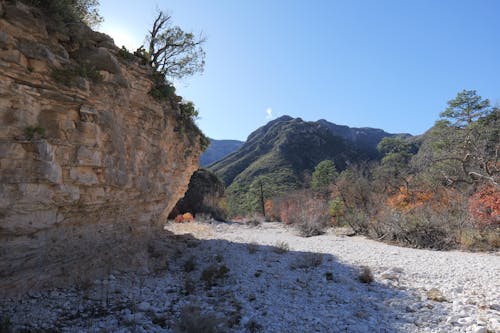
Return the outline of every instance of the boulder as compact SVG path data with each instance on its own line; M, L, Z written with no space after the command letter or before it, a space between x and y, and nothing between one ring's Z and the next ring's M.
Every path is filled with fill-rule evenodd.
M17 47L20 52L28 58L40 60L48 62L51 66L58 67L60 66L60 64L56 57L50 50L47 46L37 42L23 38L19 38L17 41Z
M0 49L4 49L5 50L10 48L14 45L14 41L12 37L6 32L4 31L0 31Z
M101 70L109 72L113 74L121 74L121 71L119 63L115 56L110 53L109 50L103 47L96 48L86 48L79 51L78 58L80 62L88 65L93 68L97 70Z
M34 35L42 37L47 37L48 35L46 27L43 21L33 15L33 11L29 7L18 1L15 5L4 5L3 13L4 11L3 17L15 26L24 30L29 31Z
M433 288L428 291L427 292L427 297L430 301L431 300L438 302L442 302L446 301L446 299L443 294L440 290L436 288Z
M115 45L113 39L109 36L103 33L94 31L86 25L82 23L75 23L69 27L69 34L72 38L74 40L78 42L82 48L89 47L95 47Z
M14 49L10 49L8 50L0 50L0 59L5 61L8 62L17 64L22 66L23 67L27 67L28 65L28 59L18 50Z

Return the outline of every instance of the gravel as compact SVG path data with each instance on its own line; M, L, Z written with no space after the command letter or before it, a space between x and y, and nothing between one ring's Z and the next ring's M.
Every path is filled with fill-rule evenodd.
M500 256L496 253L441 252L397 247L359 237L336 236L333 230L322 236L303 238L279 223L265 223L258 226L248 226L238 223L192 223L168 224L165 232L169 241L178 243L175 254L164 271L134 273L114 272L105 279L93 281L85 288L56 288L47 291L30 293L19 299L4 299L0 306L3 325L18 331L98 332L209 332L209 327L222 332L500 332ZM375 279L368 283L359 276L367 266ZM193 255L195 264L187 270L185 264Z

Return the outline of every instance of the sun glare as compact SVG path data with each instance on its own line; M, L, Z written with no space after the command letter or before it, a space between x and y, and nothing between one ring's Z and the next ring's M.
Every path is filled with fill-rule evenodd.
M112 37L115 43L119 47L124 46L128 49L132 51L136 50L141 44L141 42L137 40L135 36L122 27L112 26L103 25L100 30L102 32L107 34Z

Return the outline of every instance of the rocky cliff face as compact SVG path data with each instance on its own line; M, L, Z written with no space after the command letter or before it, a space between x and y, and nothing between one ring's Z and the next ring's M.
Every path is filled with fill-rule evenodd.
M123 59L109 37L91 30L83 24L75 24L61 31L53 28L42 13L19 2L15 5L0 1L0 291L19 291L34 288L55 277L91 270L111 269L118 261L116 249L134 250L135 243L147 231L161 224L187 188L191 174L198 168L198 159L201 152L199 133L185 133L179 120L179 98L172 98L167 102L159 103L148 94L153 84L150 71L137 60Z

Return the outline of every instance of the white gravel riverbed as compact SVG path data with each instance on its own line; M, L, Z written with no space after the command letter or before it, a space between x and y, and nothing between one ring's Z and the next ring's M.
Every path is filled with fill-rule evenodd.
M106 279L94 281L85 288L59 288L44 292L34 292L20 299L4 299L0 306L0 315L11 322L8 326L19 332L211 332L208 328L193 329L195 325L217 326L221 332L489 332L500 333L500 256L496 253L441 252L397 247L359 237L335 236L333 230L322 236L303 238L279 223L265 223L259 226L248 226L237 223L193 223L168 224L165 232L171 232L174 252L167 269L160 272L126 273L115 272ZM364 265L373 273L374 281L368 284L359 281L359 272Z

